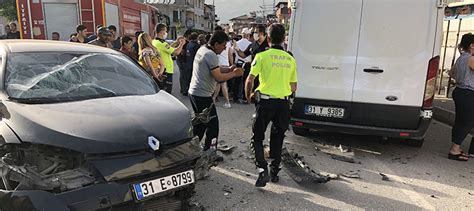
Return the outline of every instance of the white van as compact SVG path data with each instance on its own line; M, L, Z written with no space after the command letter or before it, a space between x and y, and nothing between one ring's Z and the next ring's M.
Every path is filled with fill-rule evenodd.
M303 135L311 129L357 134L409 139L412 145L421 146L432 116L432 106L434 95L434 87L439 64L439 54L441 49L444 6L443 0L293 0L291 25L289 41L289 49L295 56L298 67L298 88L291 114L291 123L296 134Z

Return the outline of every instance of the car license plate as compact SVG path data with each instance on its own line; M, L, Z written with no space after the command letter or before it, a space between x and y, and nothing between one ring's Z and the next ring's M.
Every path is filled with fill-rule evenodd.
M139 201L150 196L161 193L167 191L194 183L195 179L194 178L194 172L191 170L184 172L180 173L149 181L133 185L134 191L136 196Z
M343 108L330 107L316 106L310 105L306 105L305 108L305 114L308 115L313 115L325 117L339 118L343 118L345 113L345 109Z

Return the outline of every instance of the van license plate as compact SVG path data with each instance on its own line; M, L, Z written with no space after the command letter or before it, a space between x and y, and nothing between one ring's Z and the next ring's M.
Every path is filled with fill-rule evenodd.
M133 185L134 192L138 200L141 200L150 196L174 189L180 187L188 185L194 183L194 173L191 169L190 171L188 171L172 175L149 181Z
M310 105L306 105L305 108L305 114L308 115L313 115L325 117L338 118L343 118L345 113L345 109L344 108L328 107L316 106Z

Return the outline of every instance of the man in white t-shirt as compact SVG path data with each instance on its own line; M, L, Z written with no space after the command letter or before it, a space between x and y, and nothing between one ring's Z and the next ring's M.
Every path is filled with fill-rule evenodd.
M235 78L234 81L232 89L233 93L233 102L236 103L240 103L245 102L245 100L243 94L243 87L244 89L243 83L245 79L246 78L242 79L244 77L238 77L240 78ZM252 42L250 41L249 40L252 35L252 32L247 28L243 28L242 31L243 38L237 42L236 41L237 46L241 51L245 51ZM251 56L249 56L245 58L240 57L237 53L234 62L236 63L234 64L241 63L250 63L252 60ZM248 76L248 72L247 70L247 74Z

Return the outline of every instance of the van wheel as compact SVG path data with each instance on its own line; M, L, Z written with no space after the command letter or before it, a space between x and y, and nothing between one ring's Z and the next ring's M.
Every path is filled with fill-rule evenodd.
M416 147L422 147L424 143L424 139L409 139L404 142L409 146Z
M294 134L301 136L304 136L308 135L309 131L309 129L297 127L292 127Z

